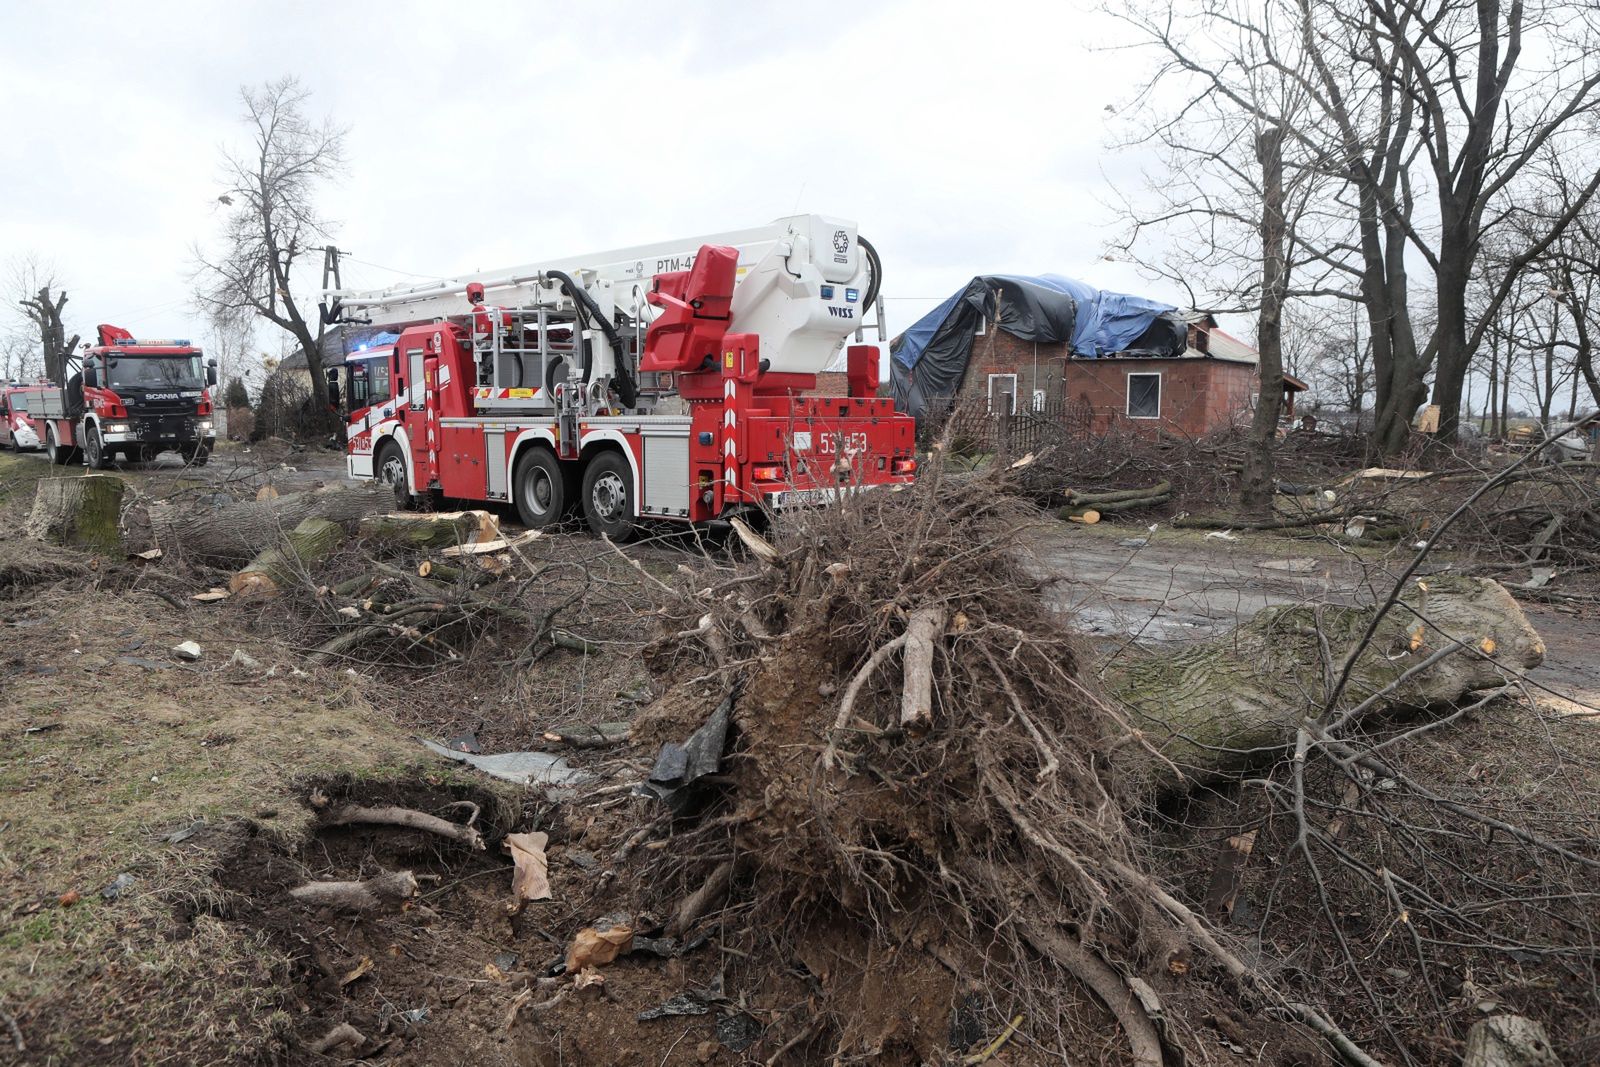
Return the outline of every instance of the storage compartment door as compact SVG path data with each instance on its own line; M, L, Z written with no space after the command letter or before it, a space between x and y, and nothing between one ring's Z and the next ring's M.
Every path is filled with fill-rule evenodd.
M646 435L642 439L644 469L643 476L641 514L675 518L688 518L692 491L689 459L689 441L687 435L656 436Z

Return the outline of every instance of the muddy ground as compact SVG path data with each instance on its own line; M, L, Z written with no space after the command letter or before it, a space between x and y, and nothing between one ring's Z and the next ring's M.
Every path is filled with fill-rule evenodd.
M823 946L772 988L731 989L740 914L713 915L698 936L626 956L606 971L604 986L568 997L536 1018L517 1012L522 989L547 999L574 933L622 907L640 930L663 922L614 895L619 845L656 817L643 802L607 790L648 767L655 745L563 752L594 777L590 804L574 805L574 792L515 786L426 753L417 741L472 732L485 752L537 748L552 728L635 719L663 690L644 658L655 629L649 589L686 570L718 580L731 564L678 542L644 543L623 557L579 534L556 534L537 557L577 568L591 587L567 620L595 654L554 653L529 663L511 646L467 662L347 662L307 669L302 603L196 605L129 561L95 560L10 539L0 544L0 631L5 637L0 709L0 1057L41 1064L270 1063L541 1064L808 1062L803 1045L787 1054L765 1036L805 1015L816 975L848 957L848 944ZM1054 578L1053 601L1111 657L1131 641L1160 648L1215 634L1270 603L1355 599L1400 566L1400 555L1256 534L1229 540L1129 524L1083 528L1042 521L1031 538L1034 569ZM1495 768L1509 747L1526 753L1513 786L1520 797L1557 786L1592 803L1600 690L1595 609L1526 605L1550 652L1532 676L1538 698L1454 739L1440 757ZM496 848L478 853L419 831L321 826L311 796L370 805L396 805L474 822L494 838L511 829L547 832L552 901L512 909L510 859ZM125 472L141 493L157 496L195 485L290 490L344 479L338 454L270 450L222 453L199 471L164 463ZM416 874L421 892L403 911L359 918L302 908L286 892L305 881L363 878L403 868ZM12 529L47 466L26 456L0 471L0 514ZM981 1015L952 1014L950 1061L996 1036ZM1220 1021L1202 1037L1215 1062L1231 1062L1251 1020ZM338 1023L352 1024L365 1041L324 1056L309 1048ZM1256 1052L1267 1062L1327 1062L1314 1045ZM1118 1062L1118 1041L1081 1047L1083 1062ZM1202 896L1209 866L1198 848L1184 874ZM203 644L198 662L182 662L169 651L183 639ZM1020 1038L990 1062L1032 1063ZM667 722L709 713L721 694L708 682L703 705ZM1218 838L1229 832L1226 798L1208 820Z

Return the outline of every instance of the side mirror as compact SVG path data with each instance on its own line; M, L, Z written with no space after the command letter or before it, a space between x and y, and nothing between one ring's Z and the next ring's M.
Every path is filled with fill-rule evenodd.
M328 402L332 407L337 408L341 407L339 383L339 371L333 367L325 370L326 383Z
M213 387L218 384L218 375L216 363L213 361L206 366L206 381L207 385Z
M92 365L86 365L82 371L82 385L94 388L99 386L98 377L98 369Z

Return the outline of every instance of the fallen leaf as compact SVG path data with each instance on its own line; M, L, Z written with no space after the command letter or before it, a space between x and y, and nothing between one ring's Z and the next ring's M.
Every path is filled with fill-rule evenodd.
M147 561L153 561L162 558L163 554L163 550L159 547L131 554L131 558L135 558Z
M484 972L487 977L494 981L504 981L506 978L504 971L495 964L491 962L484 966Z
M575 973L598 966L608 964L631 948L633 939L633 930L631 926L619 925L602 932L592 927L579 930L569 949L566 962L568 971Z
M1480 650L1485 655L1493 655L1497 647L1495 640L1491 637L1485 637L1480 643Z
M576 973L574 980L574 988L580 990L591 987L604 985L606 978L593 967L586 967Z
M76 890L71 890L61 894L58 898L58 905L65 907L70 906L78 902L81 898L81 894Z
M346 974L340 981L340 987L348 986L369 972L373 966L373 960L367 956L362 956L355 967Z
M191 599L198 602L206 603L219 601L230 597L231 593L224 589L214 588L204 592L192 595Z
M552 895L548 880L548 860L545 850L549 836L543 832L508 834L504 840L505 846L510 852L515 866L512 887L514 893L519 900L529 901L548 900Z
M277 498L280 494L275 488L269 485L264 485L257 491L256 498L257 501L264 501Z

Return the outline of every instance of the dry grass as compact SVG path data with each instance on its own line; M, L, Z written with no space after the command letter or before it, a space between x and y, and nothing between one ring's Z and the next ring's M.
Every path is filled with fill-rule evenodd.
M34 1063L246 1062L282 1046L285 958L249 929L216 919L215 863L240 834L263 833L293 842L311 825L300 782L336 771L376 781L451 777L449 765L421 762L417 748L369 702L367 680L329 671L315 677L293 673L295 658L241 630L227 607L177 609L148 591L118 563L11 540L0 544L0 572L14 576L1 607L4 664L0 671L0 731L9 743L0 759L0 917L0 1010L15 1019ZM12 491L0 511L9 523L31 498L29 483L52 469L34 460L12 460L0 475L11 474ZM168 649L185 638L199 640L206 652L192 668L178 663ZM181 844L165 844L161 835L203 818L208 828ZM276 673L227 666L234 648L242 648ZM124 872L136 879L116 900L103 899L99 891ZM145 658L168 668L154 671L122 659Z

